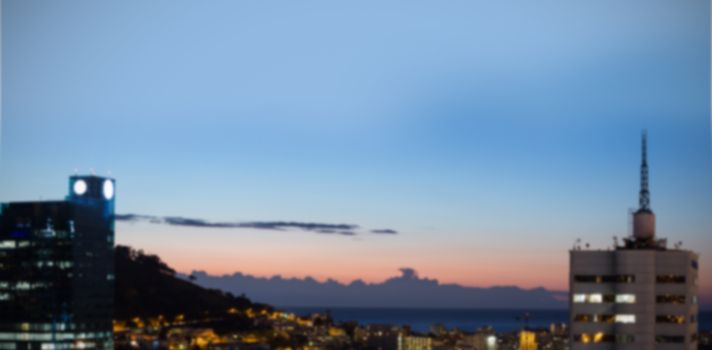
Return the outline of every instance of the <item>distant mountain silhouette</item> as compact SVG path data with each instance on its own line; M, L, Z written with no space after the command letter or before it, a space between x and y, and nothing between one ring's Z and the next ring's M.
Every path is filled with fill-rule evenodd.
M455 284L440 284L436 279L420 278L414 269L402 268L400 276L391 278L381 283L366 283L360 279L345 285L333 280L321 282L309 277L303 279L293 278L286 279L279 276L264 278L238 273L232 275L212 276L202 271L193 271L190 276L197 284L207 287L219 289L236 294L245 294L258 301L279 306L356 307L448 308L516 308L539 309L558 309L567 307L567 293L547 290L543 288L525 289L513 286L505 286L485 288L467 287Z

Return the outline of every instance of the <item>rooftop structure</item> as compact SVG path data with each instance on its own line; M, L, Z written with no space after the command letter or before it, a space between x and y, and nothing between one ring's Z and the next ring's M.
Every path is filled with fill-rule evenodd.
M633 215L633 235L624 239L624 245L616 244L613 250L583 250L577 247L570 251L570 320L571 324L570 341L574 349L697 349L697 329L698 255L691 251L667 248L666 239L656 239L655 216L650 205L649 179L647 155L647 135L643 133L642 141L641 184L638 209Z

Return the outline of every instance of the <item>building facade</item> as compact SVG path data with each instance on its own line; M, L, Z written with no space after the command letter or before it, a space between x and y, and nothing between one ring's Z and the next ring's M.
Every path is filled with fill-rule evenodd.
M113 349L112 319L113 315L114 283L113 267L114 261L114 180L96 176L71 176L69 182L69 194L64 201L47 201L3 203L0 207L0 350Z
M640 207L633 215L633 233L620 244L616 241L612 250L585 250L576 245L570 253L570 340L573 349L697 349L697 331L698 255L690 251L667 247L666 239L657 239L655 235L655 216L650 207L646 145L646 138L643 134L641 174Z

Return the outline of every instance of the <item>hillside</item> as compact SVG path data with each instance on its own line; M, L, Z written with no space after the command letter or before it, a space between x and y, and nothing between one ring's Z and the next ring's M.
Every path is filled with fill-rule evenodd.
M218 315L223 315L231 308L242 310L249 308L257 309L270 308L265 305L255 304L243 296L236 297L229 293L202 287L185 280L176 277L176 272L161 260L158 256L146 254L142 251L138 251L125 246L117 246L115 250L115 320L126 320L136 317L148 317L162 315L171 319L176 316L182 314L187 319Z

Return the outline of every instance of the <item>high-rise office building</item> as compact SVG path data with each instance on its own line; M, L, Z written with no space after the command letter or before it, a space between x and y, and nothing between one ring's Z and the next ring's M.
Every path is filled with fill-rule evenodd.
M0 350L113 349L112 328L114 280L113 270L114 228L114 180L96 176L71 176L69 182L69 195L62 201L13 202L0 204Z
M643 133L639 208L633 215L633 231L631 236L623 240L622 244L615 243L611 250L588 250L576 245L570 253L570 300L571 344L574 349L697 349L697 330L698 254L681 249L679 245L668 249L666 240L655 238L655 216L650 207L650 195L648 187L648 172L646 135Z

